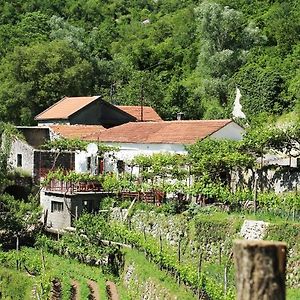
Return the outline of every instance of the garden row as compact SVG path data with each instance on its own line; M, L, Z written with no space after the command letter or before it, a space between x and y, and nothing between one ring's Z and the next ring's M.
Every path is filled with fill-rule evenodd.
M41 250L37 250L32 248L22 248L22 251L16 251L0 252L0 262L1 266L0 281L0 291L3 298L8 299L54 299L60 299L64 300L77 299L109 299L106 290L105 276L99 267L86 266L74 260L60 257Z

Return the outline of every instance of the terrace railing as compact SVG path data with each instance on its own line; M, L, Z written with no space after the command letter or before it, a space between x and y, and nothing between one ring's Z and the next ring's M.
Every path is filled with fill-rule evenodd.
M133 200L134 198L138 200L143 202L155 204L155 205L159 206L162 204L165 197L165 193L161 191L155 190L151 190L153 191L147 191L143 192L139 191L138 192L134 191L124 191L120 192L120 195L119 195L122 200Z
M53 179L44 187L45 191L73 194L79 193L90 192L99 192L103 191L101 184L99 182L95 181L69 182L63 181L61 180Z

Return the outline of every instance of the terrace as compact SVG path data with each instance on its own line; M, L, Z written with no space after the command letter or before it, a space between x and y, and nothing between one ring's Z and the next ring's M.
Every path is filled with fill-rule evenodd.
M55 179L51 179L43 189L47 192L52 192L64 194L68 194L89 193L99 193L103 192L103 190L101 184L97 181L87 181L73 182Z

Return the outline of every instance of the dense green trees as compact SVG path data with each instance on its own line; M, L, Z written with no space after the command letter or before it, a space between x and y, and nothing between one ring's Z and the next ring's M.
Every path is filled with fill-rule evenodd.
M11 240L17 236L23 236L26 234L31 234L28 232L33 232L39 221L41 211L37 203L37 200L30 196L27 201L23 200L18 200L7 194L2 194L5 187L10 184L12 180L9 177L10 169L7 160L10 150L12 139L17 136L20 135L12 125L0 123L0 140L1 144L0 163L0 228L1 244Z
M93 92L93 67L91 63L80 56L78 52L69 47L68 43L61 41L55 41L48 43L40 43L24 47L17 47L2 60L0 66L0 76L1 80L0 91L1 104L0 116L3 121L11 121L18 124L30 124L34 115L42 110L64 95L87 95Z
M178 0L156 1L104 1L98 0L80 1L68 0L52 1L29 0L25 1L1 1L0 6L0 119L20 124L33 124L32 117L63 96L102 94L107 100L117 104L139 104L142 97L145 104L152 105L166 119L174 119L178 111L183 111L186 118L214 118L229 117L234 97L235 85L239 86L242 93L242 104L249 119L260 112L279 114L293 109L299 100L299 70L300 4L297 0L281 1L235 1L231 0L199 1L190 0L182 2Z

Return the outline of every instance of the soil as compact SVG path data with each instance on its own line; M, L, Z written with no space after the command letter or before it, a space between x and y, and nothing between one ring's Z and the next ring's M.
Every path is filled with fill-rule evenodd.
M89 280L88 279L88 284L90 291L89 300L100 300L99 288L98 285L95 281Z
M72 284L71 293L71 300L80 300L80 292L79 287L80 289L79 282L75 280L71 280L71 286Z
M119 300L119 295L118 297L117 289L115 283L111 282L112 281L107 281L106 284L106 289L108 297L111 300Z
M60 300L61 298L61 284L59 280L57 279L53 279L52 282L51 296L50 299L53 300Z

